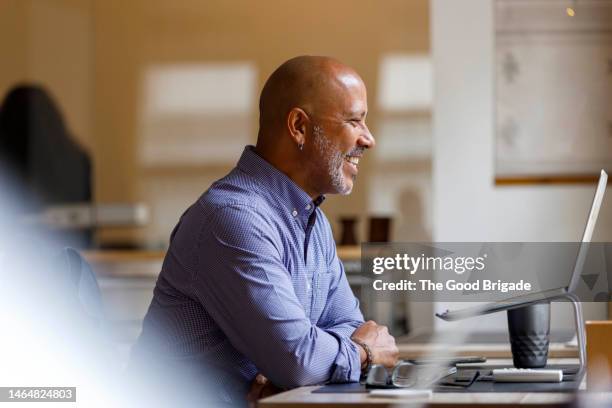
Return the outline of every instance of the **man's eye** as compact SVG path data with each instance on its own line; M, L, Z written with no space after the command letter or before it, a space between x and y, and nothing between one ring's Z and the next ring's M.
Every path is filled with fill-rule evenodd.
M356 119L352 119L351 121L350 119L350 122L353 127L357 127L359 124L360 120Z

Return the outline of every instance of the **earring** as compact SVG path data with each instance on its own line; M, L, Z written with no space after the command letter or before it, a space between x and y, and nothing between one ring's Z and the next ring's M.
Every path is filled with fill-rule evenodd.
M299 150L302 151L303 149L304 144L302 143L301 142L298 146Z

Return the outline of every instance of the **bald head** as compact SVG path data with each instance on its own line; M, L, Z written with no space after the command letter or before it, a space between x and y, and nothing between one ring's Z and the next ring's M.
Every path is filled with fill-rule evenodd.
M274 71L265 84L260 97L260 126L256 148L257 153L286 175L313 197L322 194L332 193L349 194L358 171L358 164L364 150L374 145L374 140L365 123L367 111L367 98L365 85L357 73L351 68L330 57L300 56L287 61Z
M265 137L274 134L285 125L285 119L290 110L294 108L300 108L313 115L321 114L331 108L346 91L347 87L358 85L363 86L363 82L359 76L353 69L330 57L314 56L298 56L287 61L277 68L267 80L262 91L259 102L260 118L260 132L259 137Z

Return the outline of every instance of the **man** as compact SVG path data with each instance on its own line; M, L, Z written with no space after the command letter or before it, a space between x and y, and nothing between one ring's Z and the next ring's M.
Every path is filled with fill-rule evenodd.
M366 125L367 101L365 85L355 71L332 58L304 56L285 61L267 80L260 97L260 127L256 147L246 147L236 167L224 178L216 182L184 214L172 233L171 241L136 350L156 350L150 357L190 363L192 367L204 367L217 398L237 404L252 382L251 395L257 398L267 380L278 387L287 388L310 384L357 381L370 364L394 365L397 359L395 341L386 328L373 322L364 323L358 302L352 293L337 255L330 226L319 206L327 194L350 194L358 170L359 161L366 149L374 147L375 142Z

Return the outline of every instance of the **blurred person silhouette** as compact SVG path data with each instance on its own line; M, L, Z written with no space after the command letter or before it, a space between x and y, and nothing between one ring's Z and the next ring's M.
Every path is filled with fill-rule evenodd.
M91 166L89 156L70 135L60 110L50 94L42 86L31 84L21 84L14 87L8 92L0 106L0 167L6 176L2 179L17 200L23 215L39 213L49 206L91 202ZM66 232L53 232L62 242L75 246L89 246L91 242L91 229Z
M42 87L21 84L10 91L0 106L0 283L0 323L3 330L0 340L0 357L3 369L0 373L0 383L16 382L25 386L44 384L59 384L77 388L79 402L85 406L119 406L120 400L130 396L123 390L115 344L111 341L113 336L105 318L103 302L93 271L75 250L58 248L83 242L84 231L78 233L47 230L37 225L23 222L24 216L39 212L49 205L86 202L91 199L89 157L70 137L61 114L53 100Z

